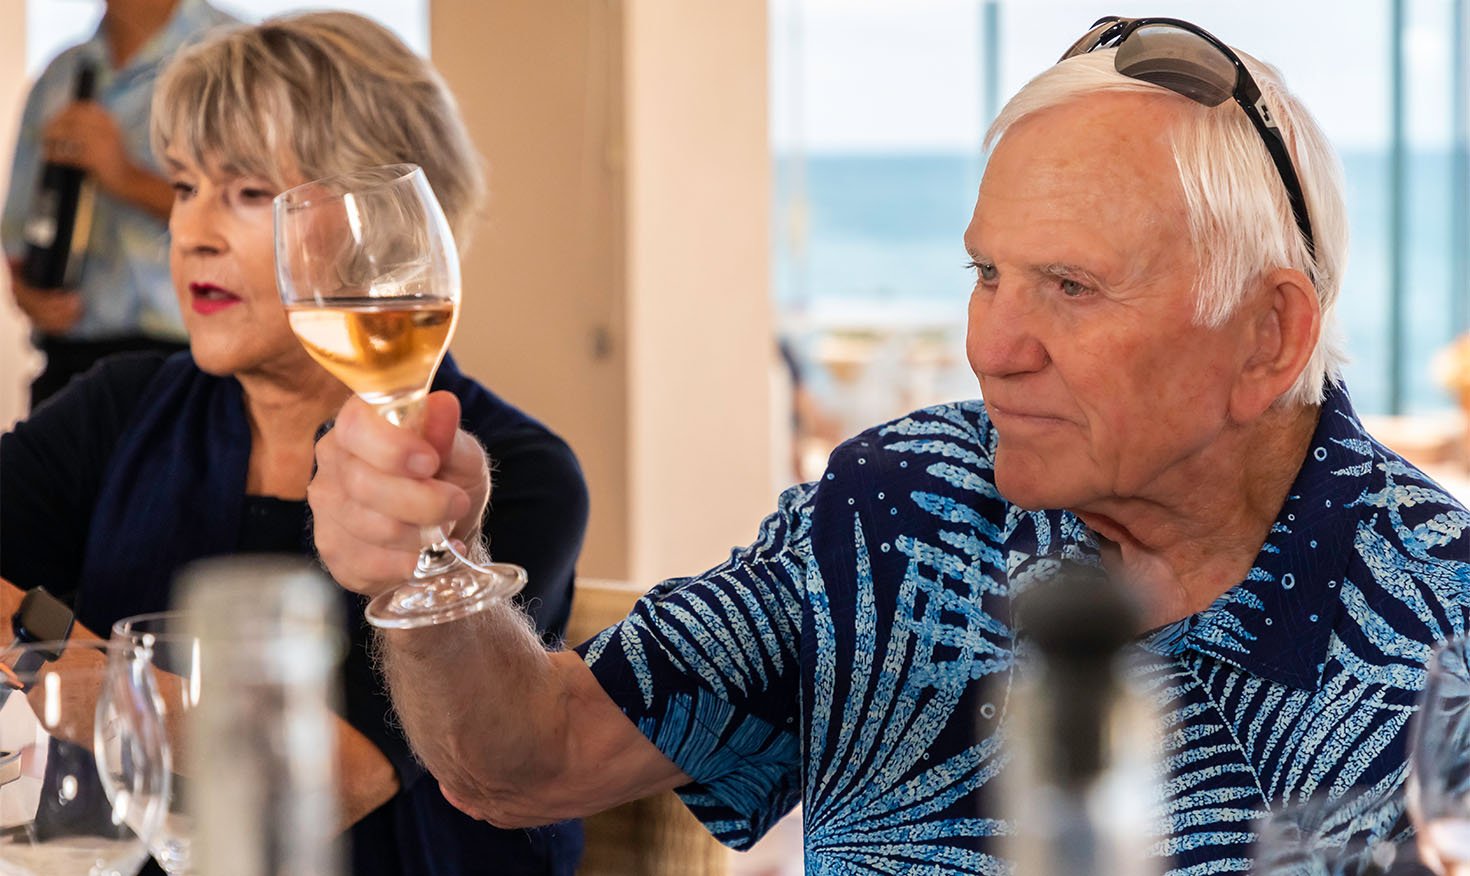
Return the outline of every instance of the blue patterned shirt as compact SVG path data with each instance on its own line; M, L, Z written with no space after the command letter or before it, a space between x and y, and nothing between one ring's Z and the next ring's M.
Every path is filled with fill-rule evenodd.
M993 838L1005 830L990 787L1004 763L1005 686L1014 666L1011 597L1067 559L1098 562L1095 537L1069 512L1019 510L996 492L993 467L996 435L979 401L927 409L866 432L837 448L821 481L787 490L753 544L703 575L660 583L626 618L579 649L606 691L646 735L693 779L679 794L715 837L743 849L799 802L803 808L807 872L1005 872ZM1152 687L1162 720L1164 831L1155 851L1180 875L1248 871L1256 819L1281 806L1323 794L1389 800L1350 828L1380 839L1399 837L1407 726L1432 643L1463 633L1470 599L1470 514L1433 481L1366 435L1342 389L1331 388L1301 471L1248 577L1202 611L1141 641L1141 682Z
M40 75L27 98L20 125L9 188L0 219L0 238L7 258L20 259L25 253L24 229L43 164L40 136L47 122L73 100L78 69L84 62L93 64L98 74L94 98L118 121L125 149L132 161L160 174L149 143L150 106L155 79L173 53L211 28L236 21L202 0L181 0L167 24L135 53L124 68L115 70L101 24L92 38L59 54ZM65 336L79 341L141 335L170 340L184 340L185 334L169 272L167 226L163 220L99 191L96 198L85 266L78 288L85 306L80 321Z

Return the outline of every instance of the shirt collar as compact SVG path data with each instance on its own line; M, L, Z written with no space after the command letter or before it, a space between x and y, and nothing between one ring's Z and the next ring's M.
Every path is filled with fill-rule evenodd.
M91 37L85 44L84 51L114 77L120 78L134 76L153 68L169 58L177 49L199 35L219 17L206 0L179 0L170 17L163 27L145 42L122 69L114 69L105 34L107 12Z
M1362 493L1372 468L1363 461L1362 449L1369 441L1344 388L1329 383L1309 449L1285 501L1247 577L1203 611L1148 634L1141 644L1149 651L1170 657L1191 651L1228 663L1253 675L1301 689L1315 690L1320 684L1327 651L1341 605L1337 590L1350 560L1356 517L1343 511ZM1049 574L1062 558L1099 563L1096 537L1070 512L1012 512L1005 543L1010 581L1020 591L1037 578Z

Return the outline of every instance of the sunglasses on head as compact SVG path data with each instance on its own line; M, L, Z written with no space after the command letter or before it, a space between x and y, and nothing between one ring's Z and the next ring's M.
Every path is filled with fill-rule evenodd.
M1217 38L1190 22L1168 18L1136 18L1104 17L1065 52L1059 62L1103 48L1116 48L1115 69L1125 76L1162 87L1205 106L1214 107L1233 97L1254 126L1272 158L1288 196L1295 221L1306 243L1309 256L1315 258L1315 242L1301 185L1286 145L1256 82L1236 53Z

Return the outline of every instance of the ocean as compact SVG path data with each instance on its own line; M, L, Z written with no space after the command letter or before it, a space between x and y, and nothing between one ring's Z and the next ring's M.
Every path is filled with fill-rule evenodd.
M961 238L972 211L982 167L978 154L806 155L799 166L790 156L776 156L773 206L773 288L779 312L823 316L796 320L808 333L814 325L902 320L948 322L960 329L971 282ZM1387 152L1360 151L1343 154L1352 241L1338 314L1352 360L1347 372L1348 386L1361 413L1387 413L1390 402L1389 333L1390 270L1389 251L1390 168ZM1430 360L1452 340L1450 205L1450 155L1445 151L1415 153L1411 156L1403 289L1406 339L1402 355L1405 413L1449 409L1453 401L1430 375ZM803 203L792 200L799 188L807 192Z

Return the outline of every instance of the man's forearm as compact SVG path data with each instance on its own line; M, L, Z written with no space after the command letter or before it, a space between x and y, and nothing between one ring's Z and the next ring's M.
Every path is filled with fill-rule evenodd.
M520 810L528 792L541 787L558 773L564 751L565 714L554 665L522 611L504 604L460 621L422 630L388 631L379 638L383 666L396 710L415 754L435 778L456 798ZM548 813L546 822L563 816Z
M173 193L170 181L141 166L135 165L103 187L113 196L162 220L168 220L173 201Z

